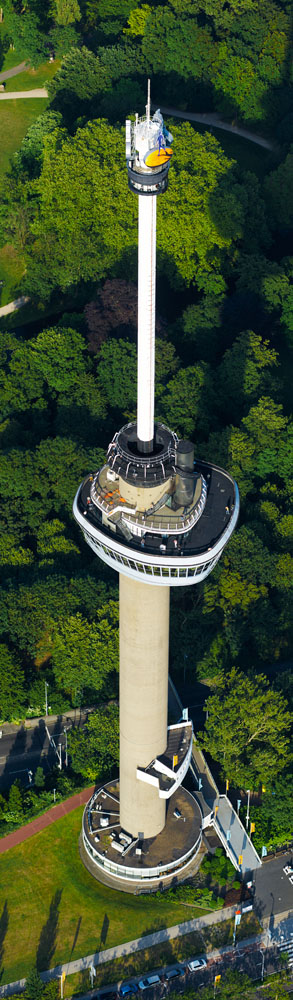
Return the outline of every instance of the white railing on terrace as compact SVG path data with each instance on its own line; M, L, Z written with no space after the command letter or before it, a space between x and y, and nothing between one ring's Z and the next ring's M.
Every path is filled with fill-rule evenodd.
M207 496L207 485L205 480L202 476L202 491L199 499L187 515L180 515L179 521L175 511L173 518L171 513L167 515L161 514L153 515L147 511L139 513L132 505L119 501L118 495L118 491L113 490L113 496L117 491L117 503L113 507L106 498L106 488L101 485L99 479L100 474L105 467L96 475L91 487L90 494L93 503L109 518L120 511L125 515L129 514L129 517L124 516L122 519L126 524L130 531L133 526L139 527L143 530L147 531L151 530L155 533L162 534L182 534L191 529L197 522L200 518L206 504Z

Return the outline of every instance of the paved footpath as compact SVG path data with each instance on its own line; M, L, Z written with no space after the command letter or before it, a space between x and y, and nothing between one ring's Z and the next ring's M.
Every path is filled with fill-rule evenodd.
M31 300L28 296L22 296L8 303L0 308L0 317L8 315L12 313L23 306ZM0 96L1 99L1 93Z
M180 111L176 109L164 106L160 109L162 113L171 116L208 125L231 133L245 139L266 149L271 150L275 149L272 141L254 133L240 126L234 125L223 121L218 113L196 113Z
M22 62L16 66L8 70L0 72L0 82L2 82L19 74L28 68L28 63L24 61Z
M0 93L0 100L5 100L33 98L48 98L48 91L44 88L36 88L38 89L21 91L14 92Z
M0 839L0 855L13 847L22 843L51 825L55 821L67 815L79 806L86 803L93 793L95 787L94 785L85 789L66 800L54 806L45 813L15 831Z

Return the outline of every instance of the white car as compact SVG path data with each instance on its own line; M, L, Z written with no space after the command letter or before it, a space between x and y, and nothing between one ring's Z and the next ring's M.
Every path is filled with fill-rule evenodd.
M197 970L201 968L201 969L207 966L207 962L203 959L192 959L194 960L190 960L187 964L187 969L191 972L197 971Z
M291 865L286 865L283 869L284 873L289 876L292 876L293 874L293 866Z
M140 990L148 989L149 987L154 986L158 984L160 984L161 980L159 976L160 975L154 974L142 979L138 982L138 986Z

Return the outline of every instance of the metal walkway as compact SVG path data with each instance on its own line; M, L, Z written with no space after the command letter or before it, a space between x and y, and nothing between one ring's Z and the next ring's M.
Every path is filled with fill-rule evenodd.
M261 865L261 860L240 819L226 795L220 795L217 799L215 805L215 810L212 824L222 843L234 867L244 875L248 872L253 871Z
M240 819L226 795L221 795L206 761L204 755L194 739L190 769L197 786L195 797L200 806L203 818L203 830L213 827L235 869L240 872L243 876L261 866L261 860L255 849L253 844ZM169 693L170 701L176 704L178 709L182 712L182 704L171 678L169 678Z

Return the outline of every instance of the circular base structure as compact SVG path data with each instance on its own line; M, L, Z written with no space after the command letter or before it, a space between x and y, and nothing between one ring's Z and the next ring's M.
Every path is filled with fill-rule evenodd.
M119 782L113 782L106 785L96 791L85 808L83 819L82 834L81 857L88 870L98 879L116 888L131 892L145 888L155 890L186 878L200 849L202 837L202 816L197 800L181 785L168 802L165 827L158 836L147 840L134 839L127 831L121 829L119 817Z

